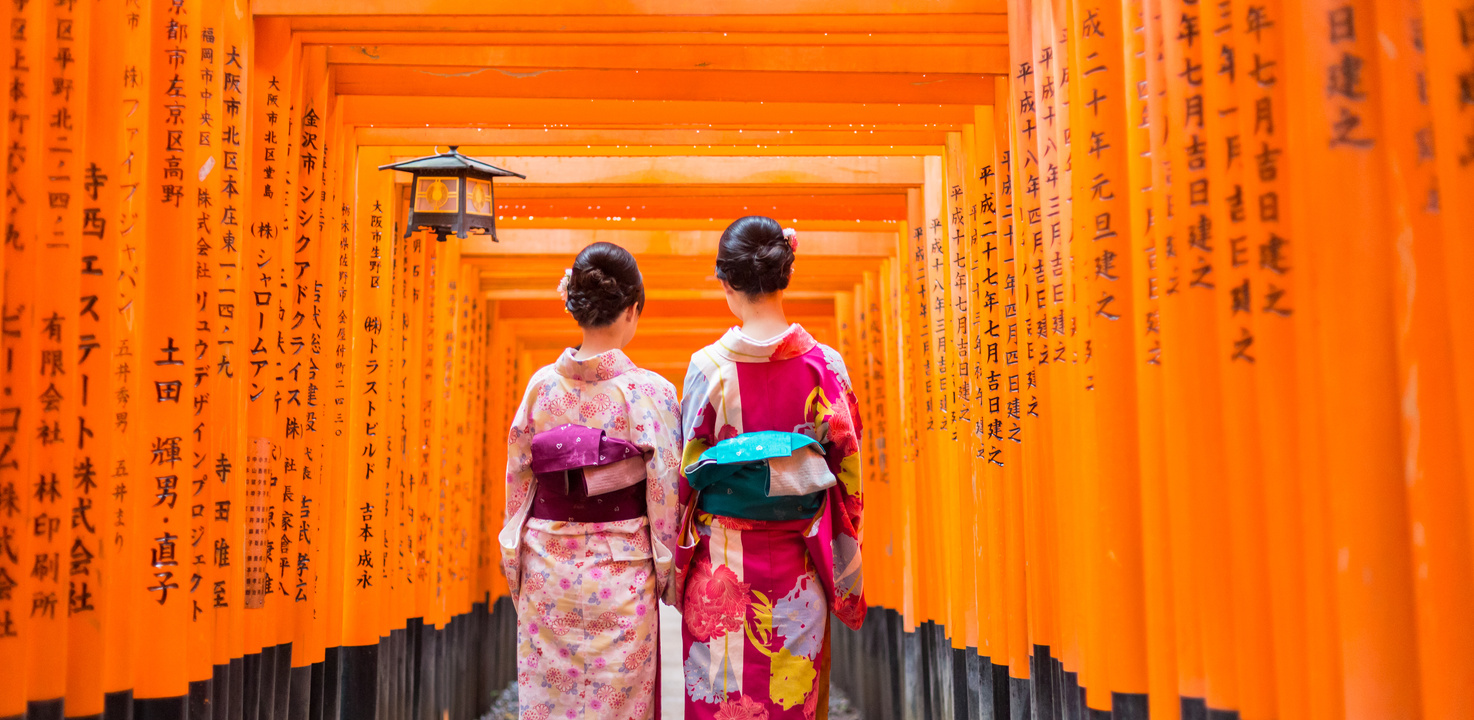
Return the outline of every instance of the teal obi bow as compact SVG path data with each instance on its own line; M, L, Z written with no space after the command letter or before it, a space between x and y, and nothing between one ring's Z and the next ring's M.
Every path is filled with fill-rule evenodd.
M821 509L825 490L838 482L825 461L823 447L813 438L797 433L773 431L760 431L741 434L723 441L703 452L697 460L684 470L692 489L700 493L698 503L702 511L723 516L754 520L782 521L813 518Z

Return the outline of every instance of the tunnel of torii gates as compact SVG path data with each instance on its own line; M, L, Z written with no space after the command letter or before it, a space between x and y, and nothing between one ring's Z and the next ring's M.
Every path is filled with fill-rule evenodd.
M508 419L531 372L578 338L554 291L576 251L595 239L616 242L636 254L651 296L630 357L680 385L689 355L733 323L712 270L719 231L740 215L769 214L801 233L788 313L843 353L863 409L867 624L833 630L833 676L870 718L1474 718L1474 572L1466 453L1474 444L1474 8L1467 0L736 0L537 0L11 0L3 3L5 188L0 394L0 717L262 720L473 719L514 676L514 611L495 561ZM496 183L499 238L404 235L408 176L377 167L450 147L528 176Z

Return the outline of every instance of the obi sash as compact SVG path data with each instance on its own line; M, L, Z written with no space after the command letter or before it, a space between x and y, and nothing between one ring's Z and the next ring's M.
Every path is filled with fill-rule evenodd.
M573 424L566 424L533 436L531 451L531 468L536 479L536 488L530 517L549 520L591 523L634 519L647 515L645 460L641 449L626 441L609 437L601 430Z
M685 472L691 488L700 493L698 502L701 510L711 514L752 520L781 521L813 518L820 512L824 499L824 491L838 483L826 464L823 447L813 438L797 433L773 431L760 431L736 435L706 450Z

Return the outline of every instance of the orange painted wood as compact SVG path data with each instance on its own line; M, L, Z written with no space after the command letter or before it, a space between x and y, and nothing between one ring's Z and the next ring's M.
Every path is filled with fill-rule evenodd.
M430 95L450 97L553 98L619 100L961 104L990 102L992 88L976 68L942 71L943 64L926 62L926 72L876 68L873 72L790 72L783 69L813 64L802 60L752 68L688 70L692 64L684 60L666 63L667 69L621 69L618 59L612 65L592 60L584 62L568 57L579 49L622 58L631 49L614 46L581 49L558 43L538 52L577 65L547 70L550 64L529 58L513 62L487 61L477 57L481 52L467 52L466 58L447 58L448 64L436 61L414 46L404 48L409 54L375 61L370 56L334 51L339 91L350 95ZM883 58L901 48L857 48L855 52ZM386 53L392 46L376 47L362 47L364 53ZM749 47L749 52L771 53L771 48Z
M943 164L946 203L943 228L946 267L941 277L946 289L944 354L946 358L948 384L944 391L947 402L947 433L948 491L941 504L948 509L948 527L943 537L952 537L945 545L951 566L959 569L949 577L950 612L947 621L949 636L954 649L976 646L975 569L970 561L975 551L975 540L966 530L973 522L971 457L972 453L972 426L969 409L971 372L968 363L967 302L970 294L968 240L966 221L966 163L962 133L949 133Z
M1037 213L1025 252L1026 262L1018 266L1024 298L1018 308L1024 321L1020 328L1020 361L1026 410L1023 417L1023 491L1026 562L1034 569L1026 574L1029 608L1029 642L1036 661L1042 661L1041 648L1048 648L1053 659L1061 658L1060 587L1068 563L1061 558L1061 545L1070 543L1057 532L1062 514L1058 495L1062 478L1069 478L1069 466L1056 458L1056 450L1072 446L1067 416L1056 411L1055 395L1064 392L1064 368L1058 363L1061 348L1051 341L1053 325L1068 298L1063 268L1068 251L1066 207L1069 185L1061 140L1065 113L1055 110L1062 107L1066 88L1057 83L1061 62L1056 56L1053 4L1041 2L1030 6L1034 14L1028 44L1032 73L1020 89L1032 91L1036 128L1030 144L1038 176L1037 191L1031 198Z
M1008 403L1018 402L1017 418L1009 417L1006 439L1013 452L1005 457L1005 491L1002 499L1005 531L1005 613L1007 629L1007 662L1010 678L1024 679L1031 678L1028 587L1023 562L1027 548L1024 510L1025 456L1023 424L1031 400L1025 389L1027 362L1028 309L1033 301L1025 285L1030 250L1039 226L1038 191L1039 163L1033 140L1038 132L1031 88L1033 50L1031 41L1012 43L1011 72L1009 83L1011 182L1013 193L1014 234L1013 241L1002 257L1005 280L1003 313L1006 337L1004 381L1009 392ZM1030 6L1017 6L1010 14L1010 32L1020 40L1031 35L1032 19Z
M183 200L194 196L190 173L169 169L194 167L195 145L185 141L181 126L190 113L191 97L180 97L198 84L198 56L176 32L170 37L169 19L176 10L198 12L198 2L177 8L163 1L154 3L150 21L153 46L181 50L185 55L178 68L163 64L154 67L149 82L149 144L156 154L143 179L149 206L143 277L145 292L138 361L142 381L139 443L146 449L145 466L129 487L137 507L140 546L133 578L138 605L138 622L157 634L149 642L136 645L134 663L151 671L137 675L134 696L141 699L179 697L187 694L187 631L191 615L189 592L192 558L189 552L191 475L194 447L193 366L195 318L180 309L194 307L194 212Z
M697 219L722 218L724 222L749 214L761 214L777 218L802 218L809 221L886 221L899 222L905 219L905 192L884 194L780 196L726 191L722 194L688 197L633 197L610 194L591 196L519 198L498 188L500 197L498 207L504 220L514 217L604 219L618 213L619 217L631 220L642 218L684 218ZM499 222L499 227L514 227L515 223Z
M734 125L721 121L688 128L599 126L578 127L545 127L541 121L512 127L484 119L471 127L427 127L422 123L412 126L356 128L356 134L363 144L384 145L444 146L549 147L592 150L590 146L634 149L642 147L670 154L686 154L690 150L730 146L725 152L733 154L780 154L780 149L791 146L810 147L814 150L793 150L807 154L843 154L845 145L908 148L942 145L945 133L924 127L898 128L887 125L861 128L786 124L780 121L763 125ZM821 147L833 147L833 151L819 152ZM504 154L533 154L509 151Z
M1215 620L1206 637L1210 660L1216 653L1233 657L1232 690L1225 689L1219 702L1231 702L1244 718L1277 717L1272 656L1261 455L1256 397L1258 349L1255 345L1257 322L1248 238L1255 222L1264 217L1277 217L1277 206L1254 202L1245 194L1244 177L1252 167L1244 152L1243 122L1232 110L1239 107L1238 83L1257 83L1270 76L1250 62L1240 71L1236 61L1231 67L1221 63L1203 68L1204 126L1209 161L1208 212L1213 237L1200 240L1209 247L1205 260L1211 264L1215 294L1218 369L1222 398L1223 489L1203 487L1208 524L1229 529L1212 551L1230 566L1228 602L1210 613L1230 615L1226 622ZM1247 21L1228 7L1202 10L1202 58L1237 56L1235 27ZM1193 232L1189 226L1187 239L1192 246ZM1249 658L1266 658L1260 662L1245 662ZM1187 213L1197 223L1199 214Z
M991 33L980 29L926 33L900 31L887 27L864 32L851 28L843 32L828 30L779 31L775 28L738 30L686 30L671 26L667 29L617 32L596 28L577 31L540 29L522 31L485 29L469 30L479 24L471 20L464 26L445 27L439 32L419 29L362 30L346 28L373 25L370 18L360 17L339 20L338 25L316 29L312 19L294 20L293 25L305 45L365 46L373 54L373 46L383 45L436 46L490 45L533 46L561 45L651 45L808 46L851 46L882 47L928 43L947 46L964 45L1007 45L1007 36L1003 29ZM408 18L415 28L420 28L426 18ZM518 20L503 18L504 24L518 24ZM620 21L605 17L607 24L618 25ZM648 20L678 20L666 17Z
M1460 609L1474 605L1474 559L1471 555L1467 495L1470 489L1460 439L1457 393L1447 392L1458 383L1449 318L1445 226L1441 221L1444 201L1430 137L1434 137L1433 110L1424 86L1428 81L1424 11L1421 3L1374 2L1380 38L1376 59L1382 83L1382 111L1388 176L1398 181L1386 184L1397 262L1392 288L1401 425L1403 479L1406 493L1417 633L1418 678L1422 712L1427 717L1455 717L1474 713L1474 703L1460 689L1474 684L1474 661L1459 649L1474 645L1474 626L1455 620Z
M1078 81L1072 84L1070 123L1076 140L1072 143L1074 208L1073 268L1087 280L1077 306L1078 322L1090 327L1080 366L1085 374L1082 394L1094 395L1096 418L1085 420L1086 445L1094 445L1093 459L1099 469L1080 468L1094 477L1094 501L1082 510L1095 516L1095 536L1084 545L1093 553L1077 560L1091 566L1084 578L1098 604L1091 634L1082 635L1091 669L1091 686L1115 693L1141 694L1149 691L1146 604L1140 495L1140 446L1137 412L1138 393L1137 315L1133 256L1137 255L1128 231L1132 226L1130 96L1127 92L1129 35L1124 32L1128 21L1120 4L1082 0L1074 8L1070 28L1079 30L1071 59ZM1090 707L1100 708L1108 701L1091 698Z
M78 497L73 479L80 429L77 420L82 391L78 368L80 274L82 248L81 173L71 171L77 155L86 148L89 7L77 13L73 6L48 7L36 29L70 25L71 34L42 31L41 55L32 61L41 65L41 88L70 81L82 87L76 95L45 93L38 109L51 121L44 124L35 158L45 180L30 195L40 211L35 236L39 268L56 268L56 277L36 284L32 322L36 336L33 392L37 405L30 524L30 561L27 698L32 703L64 699L67 689L69 613L73 606L72 581L76 561L89 566L88 550L75 548L78 539L70 521Z
M711 124L740 126L752 124L770 127L797 125L843 126L847 124L923 126L936 124L951 130L970 118L970 105L873 105L862 103L762 103L681 101L528 99L510 99L407 96L349 96L346 116L355 125L429 127L423 119L434 116L439 124L453 126L474 126L487 124L489 119L508 127L526 125L617 126L627 124L667 126L673 127Z
M358 187L364 189L355 208L353 251L350 266L353 305L348 330L351 339L348 390L349 471L345 496L345 547L343 641L344 646L376 645L380 636L379 604L387 596L381 570L384 560L384 538L388 528L385 504L386 454L383 441L388 429L383 424L387 414L382 387L387 386L389 373L384 357L383 323L388 309L388 267L379 261L393 250L391 177L376 168L386 160L384 152L372 149L360 149L357 160Z
M991 554L989 541L987 492L989 485L998 481L997 466L988 460L990 449L988 427L993 416L989 413L989 373L993 366L988 355L988 346L994 342L996 333L988 324L990 300L996 308L997 273L990 266L997 254L996 173L993 139L995 134L993 108L979 106L975 110L974 125L963 132L963 150L966 155L966 215L968 260L966 321L969 340L967 369L970 452L966 464L970 472L971 532L975 591L972 604L971 646L983 657L990 657L992 650L989 622L991 588L988 560Z
M115 547L111 541L116 506L110 481L118 439L114 410L116 384L111 355L114 341L112 308L117 292L119 227L116 219L121 181L116 175L122 123L121 83L104 69L122 63L122 36L116 33L89 32L88 92L85 98L87 123L82 181L75 201L80 209L80 295L77 369L79 377L77 453L69 476L75 493L72 526L80 568L73 567L68 586L69 606L66 709L76 715L102 712L105 687L110 601L108 583L116 584L112 574L125 568L110 556ZM88 23L103 27L121 20L121 1L93 4Z
M417 418L420 439L413 448L418 456L413 462L418 474L417 507L421 508L416 527L416 615L429 624L435 623L436 549L434 543L434 533L439 514L427 510L438 502L438 486L432 480L431 450L433 439L438 431L433 413L437 369L435 349L437 335L443 332L443 325L437 325L436 308L443 303L443 297L436 290L436 279L441 267L439 256L443 251L443 245L426 237L426 233L418 233L408 240L412 251L422 257L422 271L416 283L421 297L419 334L414 337L420 346L416 375L410 381L420 383L419 407Z
M213 268L209 267L217 229L214 203L221 198L222 156L216 121L222 114L220 78L221 4L203 0L197 9L197 30L190 34L191 52L198 57L194 82L198 91L190 109L189 123L199 128L190 135L200 167L208 168L208 172L194 172L193 204L186 203L193 221L196 247L195 344L190 355L195 395L193 428L196 460L214 458L221 439L215 422L214 403L220 400L224 390L216 387L219 375L213 366L211 352L218 345ZM213 550L217 524L211 520L216 501L226 496L214 480L211 466L203 462L192 463L188 475L190 522L188 677L191 683L210 680L213 676L217 635L213 596L219 570L207 549Z
M0 554L0 580L8 589L0 603L0 703L0 712L19 715L26 711L32 603L31 574L36 567L32 546L33 447L40 407L37 398L41 389L36 386L40 328L35 325L37 294L35 275L42 250L39 231L42 209L38 198L7 192L6 203L7 232L20 239L4 245L5 317L10 318L11 331L0 338L8 360L3 369L5 403L0 408L6 418L0 450L6 461L0 464L0 490L6 499L0 537L6 540L5 552ZM42 35L36 31L12 32L9 39L11 52L29 61L10 67L8 77L12 87L37 88L42 84L40 58ZM40 94L30 94L10 101L7 132L9 141L30 148L40 144L41 123L27 123L24 118L41 114ZM7 163L7 181L33 188L41 185L42 160L29 154ZM26 28L40 28L45 8L33 6L12 13L10 20Z
M597 184L630 185L658 184L693 185L717 184L725 186L774 185L820 186L827 185L919 185L923 183L922 159L912 156L844 157L840 156L776 158L750 157L709 157L687 156L655 158L651 157L518 157L476 156L478 160L525 174L528 179L512 178L501 182L522 186L550 184L557 185L584 185ZM408 176L395 171L396 179L408 180Z
M295 303L287 333L291 353L283 375L293 379L295 402L284 405L296 424L296 437L286 438L296 455L297 470L292 477L296 497L283 508L282 551L291 550L285 579L292 602L293 668L323 661L326 625L325 564L326 527L317 518L329 505L325 474L334 471L324 463L328 405L324 399L333 379L323 346L333 316L327 312L325 290L331 287L328 275L338 270L326 266L325 192L324 170L334 149L328 146L331 125L327 75L321 52L309 47L303 54L302 92L294 119L296 178L292 207L296 222L291 241L293 264L286 283Z
M922 406L921 362L913 362L902 369L904 399L903 419L909 471L903 469L902 494L908 501L903 519L903 548L906 558L907 602L903 621L907 627L914 627L921 619L927 605L925 589L920 584L920 536L914 504L918 492L916 486L918 476L922 474L921 429L925 422ZM907 222L897 241L898 264L897 273L898 352L907 357L922 359L917 350L918 324L924 324L920 317L924 272L918 265L925 254L920 189L907 190Z
M1041 417L1046 417L1049 407L1043 379L1038 368L1044 340L1035 336L1049 295L1042 286L1045 243L1044 198L1047 187L1046 164L1040 153L1044 130L1039 124L1039 86L1036 80L1040 55L1034 26L1038 21L1035 4L1018 6L1012 18L1013 48L1011 105L1016 113L1014 123L1017 163L1015 207L1018 219L1012 269L1015 285L1015 314L1009 330L1017 343L1007 378L1021 405L1018 431L1010 426L1010 441L1019 443L1018 475L1014 476L1014 495L1008 500L1011 520L1017 523L1019 548L1028 563L1040 563L1041 572L1019 573L1025 606L1008 609L1023 636L1009 640L1019 646L1010 655L1011 677L1032 677L1027 658L1033 656L1036 645L1049 645L1054 638L1052 614L1046 606L1052 581L1051 561L1042 545L1040 529L1049 526L1040 490L1041 479L1048 470L1043 462L1050 450Z
M257 15L374 15L378 14L439 16L480 15L624 16L635 15L683 15L689 12L687 5L671 0L644 0L593 5L560 0L533 8L506 0L489 3L475 3L464 0L416 0L412 2L387 3L382 0L365 3L347 3L340 0L318 0L314 2L265 2L255 8ZM722 0L702 8L709 15L738 15L843 14L847 13L904 15L913 12L947 13L1002 12L1000 3L979 9L975 3L952 0L941 2L859 0L841 7L819 0L804 0L797 2Z
M1314 354L1301 382L1314 383L1319 438L1301 438L1322 453L1323 472L1312 476L1324 523L1306 530L1324 532L1319 560L1331 569L1329 596L1311 608L1333 610L1338 626L1322 629L1334 640L1342 676L1341 694L1346 718L1417 717L1421 714L1415 646L1408 640L1416 633L1410 542L1402 467L1392 291L1393 256L1385 188L1380 175L1387 159L1385 125L1377 111L1385 79L1374 68L1378 32L1371 2L1336 5L1308 4L1291 12L1286 36L1296 38L1290 68L1301 58L1306 69L1290 76L1294 129L1289 146L1306 148L1304 163L1294 166L1298 207L1294 228L1304 250L1296 267L1315 272L1299 310L1316 320L1303 337ZM1361 78L1317 71L1358 57L1366 61ZM1312 655L1312 668L1335 660ZM1346 393L1348 387L1366 388L1365 392Z
M1269 2L1234 8L1234 44L1250 74L1237 84L1239 134L1247 158L1242 176L1244 201L1248 209L1243 245L1230 245L1228 264L1246 262L1253 319L1257 395L1251 400L1257 408L1267 554L1275 691L1279 716L1306 715L1305 609L1302 544L1299 525L1300 495L1298 479L1295 387L1294 272L1284 246L1290 236L1291 192L1285 160L1288 103L1284 73L1264 73L1265 68L1285 66L1283 4ZM1234 257L1236 248L1247 250L1247 256Z
M483 46L445 45L428 54L412 46L387 45L363 46L333 46L328 60L335 65L352 63L395 66L435 66L473 73L481 67L514 68L521 73L563 68L592 68L668 70L702 68L709 72L738 71L785 71L798 66L822 72L871 73L916 73L971 74L994 73L1003 70L1007 51L1000 45L897 45L882 53L856 46L752 45L739 47L716 44L666 45L579 45L569 43L552 46L495 44Z
M1144 609L1150 714L1154 717L1176 718L1180 715L1179 674L1176 653L1169 514L1164 469L1160 305L1164 260L1160 241L1166 216L1166 168L1161 156L1165 154L1164 87L1160 7L1158 0L1128 3L1123 20L1131 29L1125 63L1128 177L1131 237L1131 269L1136 373L1138 460L1142 529Z
M1466 369L1474 366L1474 343L1469 329L1474 326L1474 290L1459 280L1474 263L1467 245L1453 240L1474 222L1474 213L1467 199L1474 196L1474 149L1470 143L1474 135L1474 105L1467 103L1462 94L1470 64L1474 62L1474 40L1465 29L1474 21L1467 6L1444 0L1430 0L1422 3L1427 59L1428 100L1433 117L1432 127L1435 147L1440 149L1436 158L1439 194L1439 212L1443 224L1446 285L1449 305L1449 330L1458 369L1455 389L1458 395L1462 452L1467 462L1474 450L1474 379ZM1474 495L1466 483L1467 512L1474 516Z
M458 359L456 343L456 322L459 311L459 296L456 291L460 266L460 243L448 241L437 248L434 277L433 332L429 333L431 363L428 370L431 431L428 460L429 487L437 503L449 503L448 497L454 490L453 439L455 394L454 389L454 366ZM455 571L455 535L457 528L454 518L443 511L435 520L429 540L432 572L435 581L431 601L431 616L426 620L443 629L456 608L450 585Z
M922 12L901 14L886 12L723 14L677 14L555 15L521 14L437 16L433 15L385 15L291 16L291 27L304 34L319 32L373 32L396 31L433 33L492 32L508 33L563 32L631 33L648 32L693 32L706 33L737 32L768 33L890 34L894 33L933 34L940 24L955 33L998 33L1008 31L1002 5L996 8L976 8L967 12Z
M138 494L142 493L148 459L146 444L141 439L145 398L142 377L142 338L146 220L150 204L144 191L151 146L147 123L152 113L148 103L151 69L149 59L152 5L144 2L127 14L119 32L124 66L137 72L112 79L120 86L122 119L118 152L112 165L119 185L118 210L118 270L112 329L115 337L111 352L117 390L113 398L116 461L106 483L114 505L109 524L110 551L118 558L136 558L141 545ZM135 582L136 570L132 560L125 566L116 568L104 582L107 594L103 678L103 692L125 691L134 688L137 609L143 600Z
M988 545L991 551L988 566L990 595L988 607L991 660L992 665L1008 665L1011 656L1010 627L1007 615L1011 590L1007 572L1008 561L1006 488L1017 460L1016 444L1006 440L1005 431L1011 429L1017 411L1008 383L1007 353L1016 348L1016 334L1009 335L1007 311L1016 287L1011 265L1016 239L1014 192L1017 175L1014 169L1012 113L1009 105L995 110L992 138L996 195L997 250L989 259L988 269L996 275L996 302L988 307L987 334L989 342L984 348L990 367L987 384L990 421L988 425L988 461L995 469L986 490ZM995 78L996 93L1008 96L1009 78Z
M954 578L940 572L940 568L953 565L955 551L947 540L955 530L951 518L956 477L956 454L952 444L951 423L952 351L947 339L949 268L945 157L929 156L925 158L927 181L922 189L923 219L925 226L925 300L927 314L924 327L923 350L928 356L923 368L923 386L927 393L927 435L931 482L917 488L928 493L919 514L926 532L930 558L938 568L930 576L932 598L931 619L949 628L956 627L951 615L957 600L951 591Z
M332 154L331 169L336 177L331 184L333 209L329 216L334 223L323 236L333 241L324 243L325 265L335 268L329 304L331 322L333 385L329 396L334 406L328 423L332 433L327 442L326 460L333 467L343 467L347 462L349 450L349 416L345 409L349 395L350 332L353 297L351 255L359 196L356 191L358 150L350 132L345 128L336 135L342 139L340 151ZM326 595L328 603L324 644L326 648L342 646L344 632L343 599L346 589L345 575L352 566L343 555L348 539L345 533L330 529L327 542ZM345 473L333 472L328 475L328 508L325 514L330 528L341 528L347 516L347 478ZM341 124L341 99L334 99L334 126Z
M279 371L275 349L279 326L276 297L282 292L283 266L287 263L282 247L284 188L281 179L286 161L283 145L290 102L284 96L291 80L290 40L285 23L264 21L254 25L255 51L251 60L249 87L251 115L248 166L252 178L245 255L253 267L246 279L246 290L251 301L248 313L246 390L247 394L246 497L246 549L241 553L246 564L244 653L251 654L277 643L274 586L268 588L268 577L275 581L266 565L266 514L271 503L270 478L273 473L272 447L275 436Z
M635 230L509 229L498 233L501 242L492 242L482 236L471 236L465 243L464 251L467 256L488 257L527 254L556 254L572 256L591 242L606 241L619 245L639 257L647 254L714 255L721 231ZM887 248L894 241L895 231L844 232L819 230L805 233L805 252L818 256L837 254L882 257L889 255Z
M1206 699L1212 691L1207 680L1203 612L1199 576L1203 571L1196 556L1197 541L1193 522L1195 507L1190 489L1196 484L1189 437L1196 434L1202 446L1216 441L1207 437L1207 428L1190 431L1186 422L1191 403L1187 394L1201 383L1187 381L1187 372L1197 366L1186 350L1190 323L1186 320L1182 300L1186 295L1192 268L1183 259L1188 251L1186 233L1189 188L1194 181L1206 181L1206 160L1196 161L1197 170L1188 170L1185 147L1193 136L1202 137L1200 117L1187 118L1189 98L1202 96L1178 68L1202 65L1200 28L1197 36L1175 30L1181 26L1201 28L1200 8L1172 0L1161 0L1164 71L1163 156L1169 178L1160 248L1162 263L1161 301L1165 467L1172 543L1177 650L1183 696ZM1200 420L1211 423L1217 410L1197 413ZM1217 468L1216 459L1199 456L1201 462ZM1193 78L1201 84L1201 72ZM1217 360L1211 352L1204 357Z
M252 204L246 188L251 158L245 146L249 116L245 103L251 80L246 69L250 68L252 25L249 18L231 8L220 9L216 56L220 101L217 142L220 146L220 189L214 200L217 211L217 237L211 258L214 262L216 345L207 355L216 374L216 396L212 409L218 445L208 460L217 502L208 512L212 520L213 543L208 554L217 575L209 595L216 622L214 662L221 665L243 656L245 644L245 584L248 421L249 327L254 317L254 298L247 292L251 280L246 252L252 226L247 216Z

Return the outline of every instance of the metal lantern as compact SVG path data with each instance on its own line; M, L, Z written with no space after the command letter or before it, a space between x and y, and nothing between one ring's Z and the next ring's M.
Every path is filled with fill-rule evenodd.
M398 170L412 174L412 198L405 238L422 228L436 232L437 240L444 241L451 232L463 240L470 234L487 234L496 242L493 178L510 176L525 179L524 175L493 166L458 153L458 146L452 146L444 153L382 166L379 170Z

